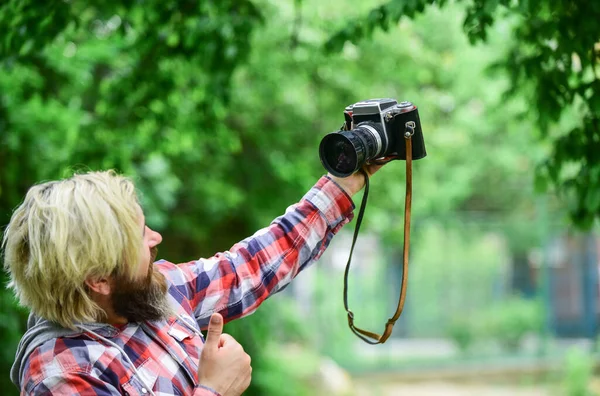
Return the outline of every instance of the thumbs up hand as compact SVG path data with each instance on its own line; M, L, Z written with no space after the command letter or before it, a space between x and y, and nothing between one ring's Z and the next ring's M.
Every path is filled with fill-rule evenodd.
M198 371L198 383L202 385L210 388L225 396L239 396L247 389L250 384L252 371L250 355L246 354L243 348L234 338L227 334L223 334L223 319L220 314L216 313L211 316L208 328L206 340L200 359Z

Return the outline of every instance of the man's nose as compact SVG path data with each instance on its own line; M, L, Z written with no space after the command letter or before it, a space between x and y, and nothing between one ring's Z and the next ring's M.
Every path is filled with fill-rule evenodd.
M150 241L153 247L161 243L162 242L162 238L161 234L155 231L151 230L152 234L151 235Z

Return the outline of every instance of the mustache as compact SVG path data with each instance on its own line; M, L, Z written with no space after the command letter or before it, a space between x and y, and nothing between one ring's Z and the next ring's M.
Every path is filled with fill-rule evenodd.
M158 254L158 247L154 246L156 247L151 248L150 253L150 264L153 264L156 260L156 258Z
M152 280L155 275L154 276L155 268L154 263L156 259L158 253L158 249L156 246L150 249L150 258L148 266L148 270L146 280L146 284L149 285L152 283Z

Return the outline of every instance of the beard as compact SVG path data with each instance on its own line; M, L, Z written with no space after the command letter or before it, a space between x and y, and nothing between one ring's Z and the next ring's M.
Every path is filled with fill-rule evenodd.
M168 319L173 313L167 297L168 285L165 276L157 270L154 261L159 250L155 247L151 249L151 256L149 265L148 274L145 279L139 280L131 280L124 276L117 277L114 281L114 291L112 294L112 306L115 313L120 316L124 317L130 322L156 321Z

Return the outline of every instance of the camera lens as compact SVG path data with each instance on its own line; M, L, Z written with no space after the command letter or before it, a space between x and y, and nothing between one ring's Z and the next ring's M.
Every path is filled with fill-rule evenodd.
M327 170L336 176L343 177L349 176L357 170L359 162L364 158L363 143L349 132L333 133L325 136L322 141L320 147L320 151L321 161Z
M332 174L339 177L348 177L362 167L367 160L381 156L387 147L387 139L380 125L375 123L360 123L354 130L332 133L327 135L322 139L319 151L322 164Z

